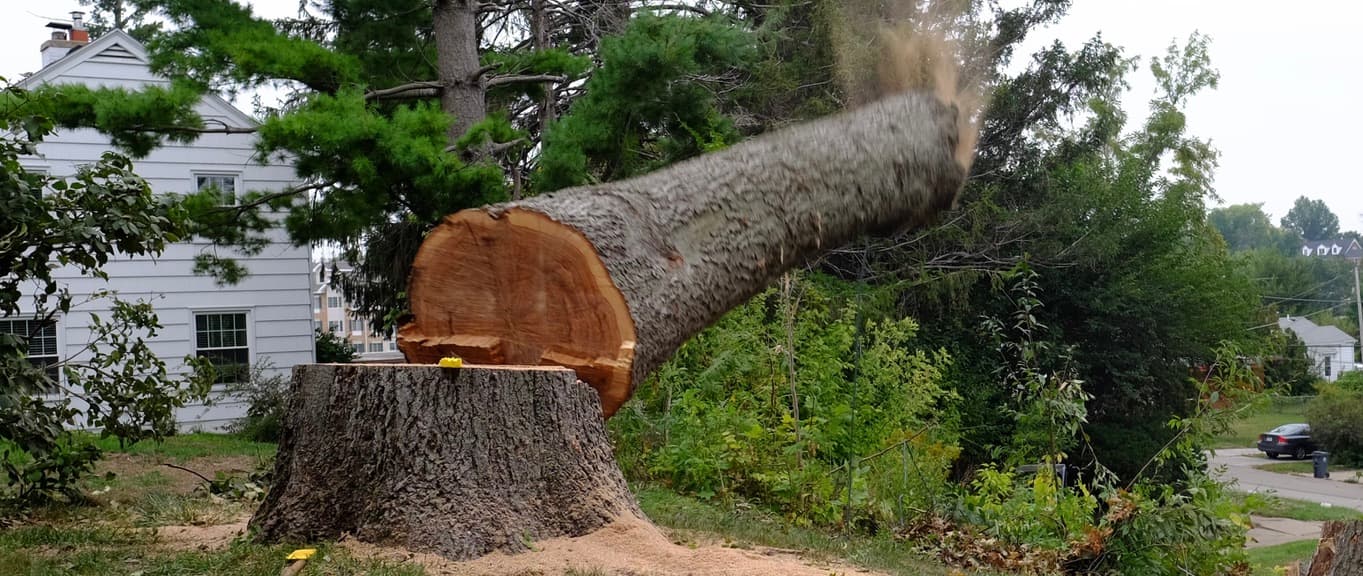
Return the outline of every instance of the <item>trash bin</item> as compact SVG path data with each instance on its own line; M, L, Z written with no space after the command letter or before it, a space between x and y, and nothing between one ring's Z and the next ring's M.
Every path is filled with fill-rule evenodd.
M1329 478L1328 465L1328 461L1329 453L1324 451L1316 451L1312 453L1313 465L1313 474L1315 478Z

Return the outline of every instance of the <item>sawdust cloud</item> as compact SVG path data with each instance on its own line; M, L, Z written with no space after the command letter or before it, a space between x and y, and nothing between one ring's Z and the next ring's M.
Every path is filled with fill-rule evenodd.
M973 161L979 130L979 119L986 104L978 71L986 68L973 60L971 47L980 43L978 22L971 17L969 0L849 0L842 3L834 37L839 80L853 107L893 94L916 90L930 92L944 103L955 106L960 113L956 160L968 171Z

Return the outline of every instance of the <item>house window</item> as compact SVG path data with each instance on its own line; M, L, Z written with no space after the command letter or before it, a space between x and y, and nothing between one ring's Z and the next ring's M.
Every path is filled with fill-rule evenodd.
M323 301L323 297L319 295L315 297L313 304L314 308L314 312L319 312L322 307Z
M368 345L369 352L383 352L383 342L373 342Z
M1331 377L1332 373L1333 361L1333 355L1323 355L1324 369L1324 376L1327 378Z
M387 346L388 350L392 351L396 350L396 343L393 341L389 341L388 343L387 341Z
M1331 249L1332 255L1338 255L1342 252L1342 248L1338 245L1333 245Z
M342 331L342 321L336 320L332 320L328 322L328 331L334 334Z
M1302 247L1302 252L1303 256L1310 256L1312 251L1310 247L1306 246Z
M1328 248L1323 245L1322 245L1317 248L1317 255L1319 255L1323 256L1328 254Z
M339 296L328 296L328 308L341 308L341 300Z
M23 319L19 320L0 320L0 333L7 333L26 338L28 347L27 358L30 363L37 367L43 368L53 383L59 382L60 376L58 347L55 321L45 321Z
M247 314L242 312L230 313L201 313L195 315L196 355L211 360L217 372L216 383L222 384L241 382L247 377L250 361L250 352L247 329Z
M364 328L364 321L362 318L359 318L351 320L352 332L359 333L363 332Z
M220 204L226 206L235 205L237 193L237 176L228 174L196 174L196 191L208 191L216 192Z
M358 354L361 353L365 353L365 348L363 343L357 343L352 345L354 352Z

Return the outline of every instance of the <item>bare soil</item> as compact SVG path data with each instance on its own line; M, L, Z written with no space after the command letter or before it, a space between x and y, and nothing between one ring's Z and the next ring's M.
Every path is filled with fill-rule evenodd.
M811 561L792 551L760 547L740 549L711 544L693 547L675 544L658 528L643 520L623 517L604 528L582 537L553 539L532 543L533 551L517 554L494 553L474 560L457 562L433 554L412 552L404 549L380 546L348 539L340 543L355 557L421 565L429 576L558 576L572 573L603 574L613 576L764 576L777 574L793 576L874 575L879 574L844 564ZM223 548L246 531L246 518L235 523L215 526L166 526L158 529L160 543L174 549L212 550Z
M144 455L135 455L123 453L106 453L104 457L96 466L96 475L101 476L110 471L120 478L129 480L155 472L167 480L165 487L169 492L180 494L189 494L204 481L193 473L163 465L156 457ZM236 455L194 458L177 465L191 470L211 479L218 473L239 474L252 471L256 465L255 457Z
M228 524L197 526L163 526L156 529L158 543L172 549L207 551L221 549L227 547L232 541L246 532L247 519L243 518L235 522Z
M357 556L418 563L432 576L556 576L570 573L602 573L614 576L679 576L702 575L729 576L761 576L777 574L797 576L862 575L877 574L844 564L814 563L790 551L765 548L737 549L714 545L691 547L675 544L658 528L640 518L622 517L604 528L582 537L553 539L533 543L533 551L517 554L494 553L471 561L454 562L435 555L416 553L348 540L342 544Z

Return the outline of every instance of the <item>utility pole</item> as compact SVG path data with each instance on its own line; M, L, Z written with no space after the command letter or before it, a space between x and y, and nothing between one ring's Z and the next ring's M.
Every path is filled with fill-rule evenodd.
M1363 297L1360 290L1360 264L1363 263L1363 258L1354 259L1355 267L1355 296L1358 315L1359 341L1360 346L1363 346Z

